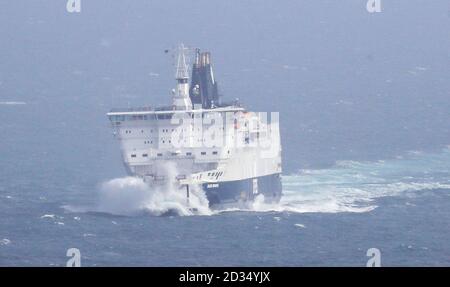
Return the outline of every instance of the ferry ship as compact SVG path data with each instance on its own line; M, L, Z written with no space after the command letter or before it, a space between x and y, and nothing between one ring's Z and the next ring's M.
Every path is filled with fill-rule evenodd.
M158 107L144 107L120 109L114 109L107 113L116 137L120 144L123 162L129 175L142 178L150 187L167 186L181 191L188 202L192 192L203 192L211 207L238 207L247 205L259 198L267 203L277 203L282 196L281 177L282 168L281 161L281 146L278 113L256 112L247 111L237 100L230 103L222 102L214 75L211 60L211 54L197 49L187 49L183 44L177 48L175 80L177 85L172 91L172 101L170 105ZM188 65L188 51L194 51L191 72Z

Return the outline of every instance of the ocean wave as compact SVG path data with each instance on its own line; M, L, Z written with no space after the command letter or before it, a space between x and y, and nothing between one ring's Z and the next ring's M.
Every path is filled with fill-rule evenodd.
M256 203L256 210L265 210L303 212L367 212L376 208L375 200L382 197L393 196L400 196L408 192L413 192L423 190L450 189L450 149L446 148L439 153L409 152L404 156L393 159L370 162L344 161L339 162L333 167L328 169L302 170L297 174L283 176L283 196L278 206L273 206Z
M156 216L175 215L181 216L198 215L213 215L203 190L193 187L190 190L190 198L188 203L184 192L175 187L175 182L168 182L165 186L151 187L140 178L134 177L124 177L122 178L116 178L102 183L98 193L98 199L96 204L90 207L84 206L63 206L65 210L71 212L95 212L126 216L142 214L147 214ZM177 173L174 164L168 163L164 168L169 178L174 178Z
M409 192L414 192L423 190L450 189L450 149L446 148L442 153L430 154L422 152L411 152L404 156L389 160L383 160L372 162L340 161L333 168L302 170L296 174L282 176L283 194L281 201L276 204L267 204L262 195L258 196L255 201L243 208L210 209L204 192L200 189L192 188L189 205L186 201L185 193L175 188L170 184L164 187L156 188L150 188L141 178L129 177L112 179L102 184L99 192L98 203L92 207L75 207L65 206L66 210L73 212L99 212L120 215L134 215L143 213L157 216L166 215L178 215L182 216L197 215L215 215L231 212L281 212L304 213L330 213L349 212L356 213L369 212L377 208L376 199L391 196L401 196ZM176 173L172 166L169 172Z
M99 204L96 211L124 215L132 215L140 212L144 212L157 216L169 214L174 214L183 216L196 214L199 215L211 215L206 197L201 190L192 189L188 205L186 198L185 193L172 187L169 182L167 186L155 188L149 187L142 179L133 177L127 177L114 179L104 183L101 188Z
M1 100L0 105L24 105L28 104L26 102L18 101L2 101Z

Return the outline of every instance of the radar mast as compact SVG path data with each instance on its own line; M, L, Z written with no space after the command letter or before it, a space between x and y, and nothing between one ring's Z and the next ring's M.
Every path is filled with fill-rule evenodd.
M177 66L176 71L175 78L177 82L176 89L173 90L173 109L178 110L188 110L192 109L192 104L191 100L189 96L189 84L188 82L189 78L189 74L188 67L186 63L186 59L185 52L188 49L182 44L178 47Z

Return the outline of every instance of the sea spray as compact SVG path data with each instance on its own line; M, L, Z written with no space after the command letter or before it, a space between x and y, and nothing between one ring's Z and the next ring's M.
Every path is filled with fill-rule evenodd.
M257 196L253 203L245 211L264 212L323 213L354 212L356 213L373 211L377 206L375 199L390 196L401 196L407 193L425 190L450 189L450 149L446 148L440 153L410 152L400 158L371 162L345 161L337 162L335 166L327 169L319 169L301 170L298 174L282 176L283 190L283 195L280 202L276 204L265 203L262 195ZM236 209L229 209L225 211L233 211Z
M207 199L200 187L191 187L191 193L189 205L187 205L185 190L174 187L176 171L174 165L169 164L165 168L169 181L165 186L151 187L140 178L132 177L116 178L103 183L99 189L98 203L92 208L64 206L69 212L102 212L123 215L132 215L146 213L157 216L167 214L190 215L208 215L239 211L261 212L324 213L353 212L369 212L376 208L376 199L388 196L400 196L410 192L435 189L450 189L450 148L445 148L442 153L424 153L412 152L395 159L372 162L342 161L330 168L303 170L296 174L282 176L283 194L280 202L276 204L266 203L262 195L257 196L254 202L248 204L244 207L224 209L209 209Z
M440 153L411 152L399 158L373 162L341 161L333 167L327 169L303 170L296 174L283 176L283 196L280 203L275 205L265 204L256 200L253 209L257 211L318 212L328 213L347 212L367 212L377 208L375 199L390 196L401 196L407 193L425 190L450 189L450 149L446 148Z
M126 177L113 179L102 184L99 196L97 211L107 213L121 215L136 215L144 212L157 216L168 214L174 214L182 216L189 215L209 215L212 213L208 206L208 202L202 191L197 189L191 189L189 204L187 202L184 190L180 190L169 186L151 187L140 178L134 177Z
M179 188L175 178L178 173L176 167L173 163L169 162L162 167L161 173L168 179L164 185L152 186L148 185L142 178L132 177L116 178L103 183L100 189L97 211L114 214L127 215L133 215L144 212L158 216L168 214L174 214L183 216L188 215L208 215L212 214L208 202L204 193L199 187L193 186L190 189L190 195L189 202L187 202L186 193L184 188Z

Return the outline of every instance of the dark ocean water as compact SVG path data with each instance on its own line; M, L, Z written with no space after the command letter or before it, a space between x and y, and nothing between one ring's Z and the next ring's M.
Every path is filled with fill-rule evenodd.
M247 266L366 266L366 250L373 247L380 248L382 266L450 266L448 239L449 200L449 190L434 190L407 194L403 197L382 198L375 202L381 206L370 213L308 213L304 214L267 212L268 213L234 212L215 216L191 217L154 217L148 216L126 217L97 214L68 214L61 212L57 203L36 203L32 205L24 203L26 212L20 204L14 203L17 210L12 217L4 214L5 208L2 203L2 224L8 231L2 234L11 240L10 244L1 246L1 265L47 266L51 265L64 266L67 259L64 254L69 247L80 248L83 266ZM56 214L56 219L40 219L43 207L48 212ZM303 224L303 229L294 224ZM56 221L65 223L60 226ZM75 215L81 219L75 220Z
M259 265L294 266L366 266L366 250L377 247L381 252L382 266L450 266L450 231L448 223L450 219L450 149L434 153L410 152L396 158L373 162L343 161L330 168L301 170L297 173L283 177L283 198L279 205L268 205L258 202L244 210L209 211L205 206L198 206L201 215L192 215L178 198L165 197L164 202L152 196L154 191L142 187L131 178L118 178L101 182L95 169L87 171L83 165L65 169L53 162L51 172L42 158L42 166L30 165L36 174L41 170L43 175L31 177L20 173L20 166L27 166L28 159L23 159L8 168L9 174L1 178L0 193L0 265L15 266L64 266L67 259L65 252L70 248L78 248L82 254L82 266L236 266ZM164 215L164 210L179 210L179 215Z
M449 1L383 0L383 13L370 14L365 10L366 0L330 1L209 1L131 1L83 0L83 11L78 15L66 13L64 1L37 1L19 0L0 2L0 266L65 266L67 248L79 248L83 265L208 266L224 265L365 266L367 248L379 248L382 265L450 266L450 116L450 36ZM279 111L283 149L283 199L279 205L269 206L257 202L245 210L212 211L199 204L200 215L191 215L178 197L144 188L139 181L125 177L117 142L113 139L105 114L112 107L166 104L173 84L172 59L162 51L181 42L211 51L219 88L228 100L238 97L253 111ZM182 216L163 215L169 208Z

